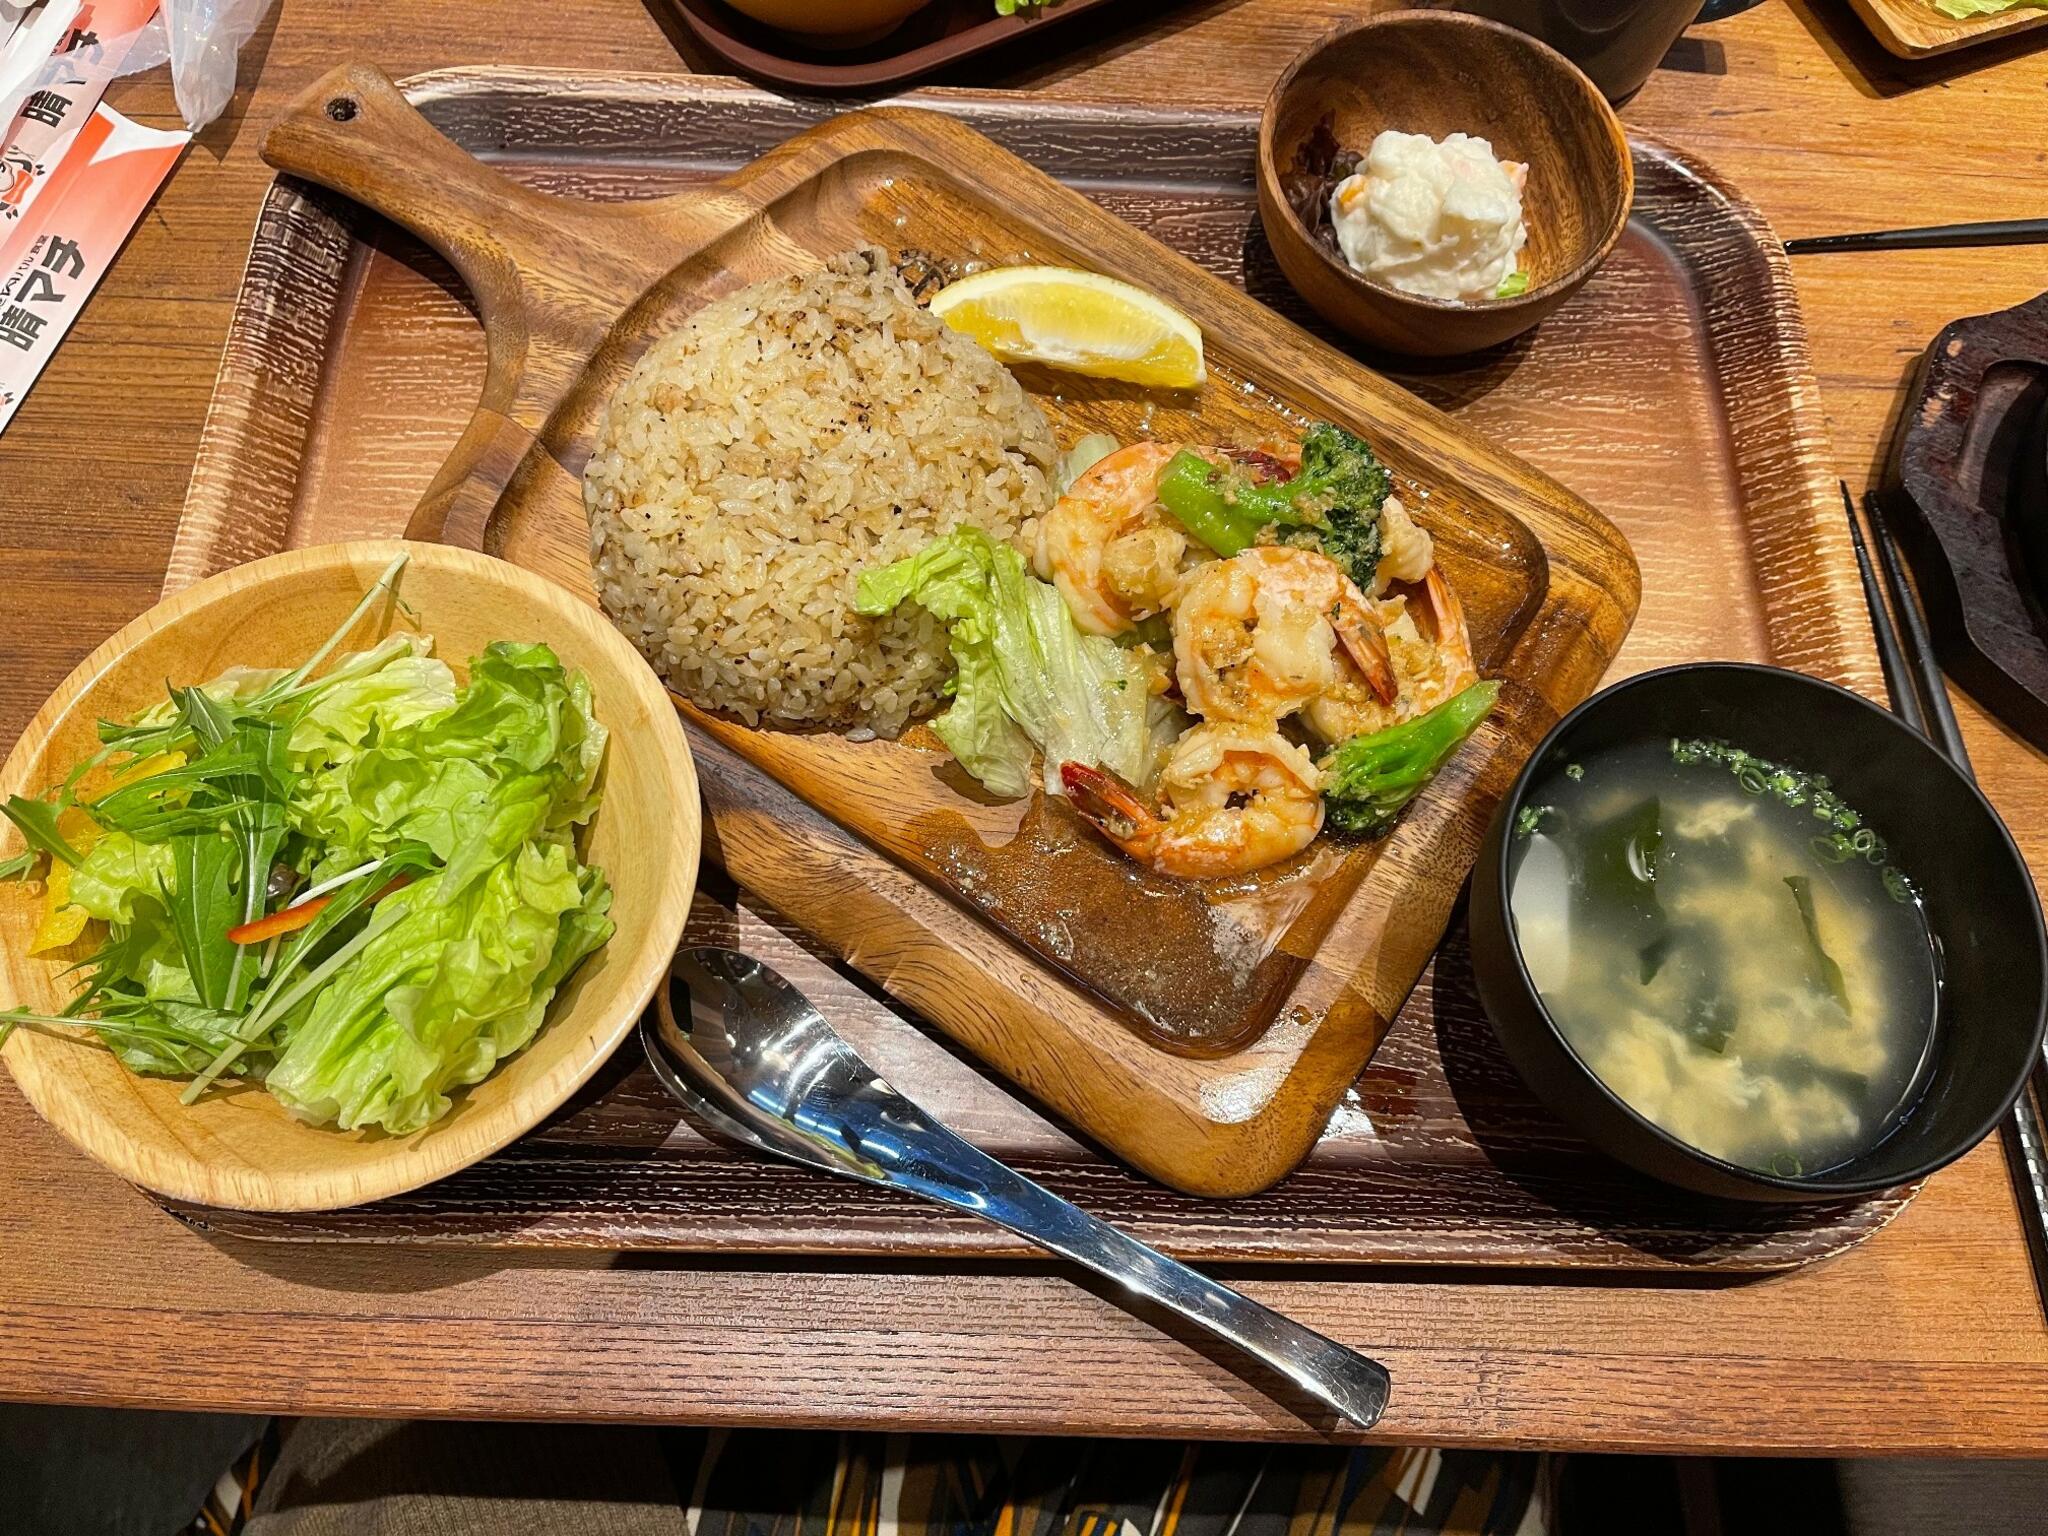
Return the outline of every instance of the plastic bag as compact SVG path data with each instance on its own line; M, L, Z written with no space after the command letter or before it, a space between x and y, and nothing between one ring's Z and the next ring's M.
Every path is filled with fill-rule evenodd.
M0 48L4 48L23 22L32 0L0 0Z
M0 56L0 143L5 143L7 129L31 92L35 89L54 52L68 32L80 9L79 0L55 0L34 13L18 12L11 21L0 15L0 32L6 35L8 44L4 56Z
M122 66L122 75L136 73L169 61L176 101L187 127L196 133L223 113L237 85L237 55L276 0L163 0L157 15L144 30Z

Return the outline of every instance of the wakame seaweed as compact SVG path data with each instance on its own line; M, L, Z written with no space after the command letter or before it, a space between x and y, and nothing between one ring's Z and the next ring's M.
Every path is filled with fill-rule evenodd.
M1785 876L1784 883L1790 890L1797 907L1814 964L1814 981L1834 997L1846 1015L1851 1009L1844 975L1839 965L1828 953L1822 940L1809 876Z
M1667 938L1667 920L1655 885L1664 842L1661 801L1653 796L1587 829L1582 838L1581 883L1593 908L1609 910L1629 927L1628 941L1643 959L1642 981L1647 985L1662 964L1653 954Z

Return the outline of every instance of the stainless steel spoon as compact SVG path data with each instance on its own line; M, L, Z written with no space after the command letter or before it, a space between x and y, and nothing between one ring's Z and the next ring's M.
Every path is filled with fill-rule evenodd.
M730 948L685 947L675 957L668 994L642 1021L642 1038L655 1073L674 1094L718 1131L750 1147L820 1170L904 1191L977 1215L1171 1310L1255 1357L1359 1426L1370 1427L1383 1413L1390 1385L1386 1368L1147 1247L982 1153L924 1113L882 1080L800 992L769 966Z

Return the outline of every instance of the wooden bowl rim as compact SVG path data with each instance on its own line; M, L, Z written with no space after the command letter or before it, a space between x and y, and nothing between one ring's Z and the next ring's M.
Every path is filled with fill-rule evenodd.
M1257 146L1257 175L1275 194L1270 198L1298 241L1312 251L1325 268L1364 291L1428 312L1451 314L1494 313L1511 314L1544 306L1582 284L1604 261L1627 226L1633 204L1634 168L1627 132L1612 105L1580 68L1550 45L1507 24L1464 12L1409 9L1384 12L1337 26L1303 48L1281 72L1262 107ZM1355 271L1308 230L1285 193L1274 156L1274 130L1281 105L1303 69L1320 54L1365 32L1394 27L1432 25L1496 33L1553 61L1575 81L1605 127L1610 145L1617 153L1621 174L1621 197L1607 229L1591 251L1569 271L1511 298L1488 300L1482 304L1411 293Z
M27 777L47 754L57 730L104 677L154 637L200 621L215 607L271 580L384 565L403 550L417 564L467 576L520 600L527 628L544 641L569 629L611 655L643 714L654 723L650 740L614 730L610 750L660 754L675 801L672 873L659 882L656 904L633 917L641 937L633 941L624 921L608 947L622 966L609 988L611 1019L591 1021L578 1038L588 1042L501 1104L470 1135L433 1142L431 1129L389 1141L405 1153L352 1165L301 1166L278 1172L237 1164L232 1174L196 1149L142 1143L116 1119L86 1108L81 1099L47 1091L57 1075L15 1060L36 1038L18 1031L0 1052L11 1078L42 1119L81 1151L130 1182L179 1200L234 1209L301 1212L341 1209L413 1190L469 1167L533 1130L592 1078L634 1030L665 975L689 914L701 852L701 808L694 765L680 718L651 667L599 611L556 583L503 561L455 546L396 539L335 542L284 551L217 573L157 603L107 638L70 672L33 716L0 766L0 782L9 792L38 793ZM308 1126L308 1135L347 1135ZM0 990L14 992L2 970Z

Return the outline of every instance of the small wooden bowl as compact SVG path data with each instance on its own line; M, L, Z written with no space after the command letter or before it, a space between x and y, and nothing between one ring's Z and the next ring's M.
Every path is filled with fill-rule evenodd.
M437 545L369 540L282 553L221 574L159 604L107 640L73 672L28 725L0 773L0 794L39 794L94 748L96 719L127 716L163 697L164 684L203 682L233 665L297 665L344 620L399 551L411 554L398 589L441 656L459 668L492 640L542 640L592 680L598 717L610 730L603 801L587 833L586 857L607 872L617 932L559 991L535 1040L481 1083L462 1091L441 1121L409 1137L318 1128L297 1121L257 1086L230 1084L182 1107L180 1081L135 1077L99 1046L17 1029L0 1055L37 1112L76 1145L125 1178L181 1200L252 1210L301 1211L339 1208L409 1190L456 1171L513 1141L558 1108L628 1036L668 966L688 914L700 848L700 798L681 722L652 670L598 612L548 580L480 554ZM0 886L0 1006L57 1012L77 982L59 975L70 956L29 958L25 951L41 906L39 891ZM360 621L345 648L361 649L392 628L414 623L388 603Z
M1626 135L1611 106L1583 73L1549 46L1499 23L1452 11L1399 11L1375 16L1314 43L1283 72L1263 110L1256 176L1262 221L1275 257L1292 284L1325 319L1368 345L1407 355L1447 357L1499 344L1533 327L1580 287L1608 254L1626 225L1633 194L1633 166ZM1530 288L1515 298L1466 302L1413 295L1352 271L1331 241L1312 232L1288 196L1304 146L1322 125L1344 150L1362 154L1381 130L1394 129L1442 138L1456 130L1487 139L1501 158L1528 164L1524 204Z

